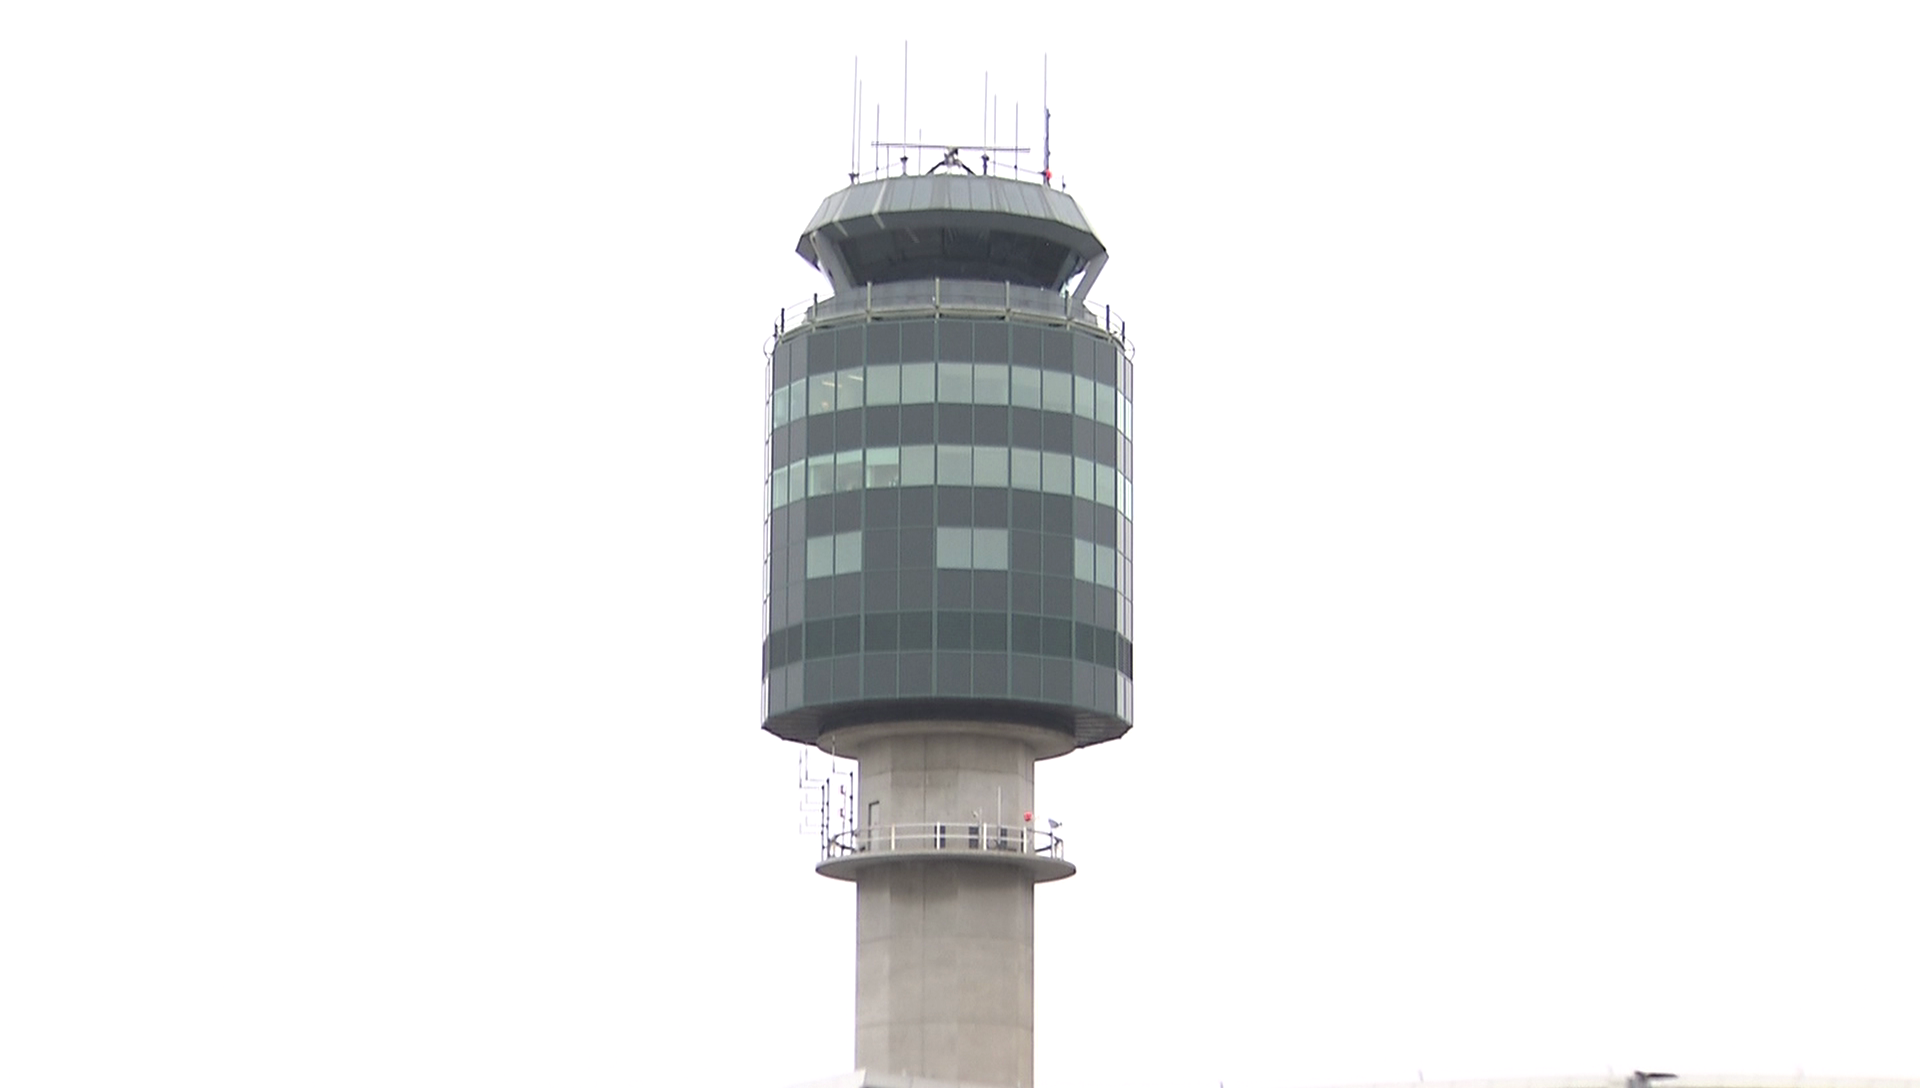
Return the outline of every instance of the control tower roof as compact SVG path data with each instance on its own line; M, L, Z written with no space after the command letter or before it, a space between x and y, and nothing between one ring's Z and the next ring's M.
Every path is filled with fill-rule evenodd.
M1048 186L1005 178L944 173L919 176L902 176L854 184L826 198L800 238L796 252L827 275L836 292L867 284L943 278L1006 282L1058 291L1077 274L1097 275L1107 252L1070 196Z

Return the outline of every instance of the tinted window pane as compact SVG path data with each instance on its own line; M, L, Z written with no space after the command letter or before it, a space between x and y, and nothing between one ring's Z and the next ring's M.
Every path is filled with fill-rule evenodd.
M901 366L900 393L900 404L932 403L935 398L935 365L931 363L912 363Z
M1037 450L1015 449L1010 451L1010 486L1023 489L1040 490L1042 481L1041 462L1042 454Z
M808 380L808 414L818 414L833 411L836 403L835 375L830 373L811 376Z
M830 454L820 454L809 458L807 462L808 484L808 495L813 496L832 494L835 474L835 456Z
M972 481L972 447L942 445L937 447L938 453L938 483L942 485L970 485Z
M1008 529L973 529L973 546L972 565L979 569L1006 570L1008 566Z
M900 378L900 369L897 365L869 366L866 378L866 400L869 405L888 405L897 404L899 400Z
M965 528L942 528L937 529L937 565L944 568L965 568L972 566L972 538L973 530Z
M972 342L973 324L965 321L943 321L938 323L939 333L939 359L971 362L973 358Z
M976 486L995 487L1008 487L1009 450L1002 448L981 446L974 448L973 482Z
M833 573L834 538L830 536L810 537L807 542L807 578L825 577Z
M938 365L938 398L941 402L961 404L972 402L972 364L943 362Z
M865 385L863 371L857 370L843 371L836 374L837 392L836 404L839 409L857 408L863 406Z
M1042 407L1050 411L1069 412L1073 411L1073 380L1071 374L1049 371L1043 375L1043 394Z
M1042 489L1051 494L1070 494L1072 490L1072 474L1073 460L1068 454L1048 452L1041 455L1043 468Z
M925 650L931 648L933 635L932 613L928 611L914 611L900 614L899 621L899 642L901 650Z
M1011 403L1018 407L1041 408L1043 400L1043 385L1042 372L1038 369L1016 366L1010 370Z
M904 446L900 453L900 484L907 487L932 485L935 481L934 460L934 446Z
M930 322L907 322L900 326L901 341L900 358L903 362L932 361L935 357L933 351L934 325Z
M900 479L900 450L896 447L869 449L866 453L866 487L871 488L888 488L898 486Z
M861 569L862 547L862 534L857 531L838 534L833 538L834 546L834 574L858 573Z
M1001 364L980 363L974 365L973 386L973 401L979 404L1002 405L1009 403L1009 368Z
M863 481L862 451L857 449L842 452L836 455L835 484L835 491L850 491L859 489Z

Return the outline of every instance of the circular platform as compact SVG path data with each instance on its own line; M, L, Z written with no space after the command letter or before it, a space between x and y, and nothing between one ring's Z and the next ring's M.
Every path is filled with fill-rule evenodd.
M826 854L816 867L819 874L837 879L854 880L863 868L894 862L957 862L1011 865L1030 873L1037 884L1072 877L1077 867L1064 859L1064 845L1056 835L1024 826L986 825L963 823L920 823L870 827L834 835L828 840Z

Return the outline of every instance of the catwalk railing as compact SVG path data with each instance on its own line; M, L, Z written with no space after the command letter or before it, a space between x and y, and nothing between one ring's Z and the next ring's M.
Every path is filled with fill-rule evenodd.
M1012 853L1038 856L1064 861L1064 842L1058 835L1026 825L988 825L966 822L935 822L874 826L844 831L827 838L823 857L827 860L852 856L893 853L962 852Z
M781 309L775 328L776 337L809 326L827 326L843 320L928 314L962 317L1025 316L1100 330L1110 334L1130 359L1134 348L1127 336L1125 319L1115 316L1111 307L1090 302L1076 303L1068 294L1006 282L936 279L865 285L824 299L817 297Z

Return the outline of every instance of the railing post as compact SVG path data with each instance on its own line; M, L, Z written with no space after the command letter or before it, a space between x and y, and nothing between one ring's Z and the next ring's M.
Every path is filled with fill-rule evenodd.
M889 852L897 852L897 825L890 825L889 832L889 843L890 841Z
M1108 305L1104 307L1105 312L1105 327L1108 332L1112 332L1111 306Z
M872 300L873 286L871 280L866 286L866 312L870 321L872 312Z

